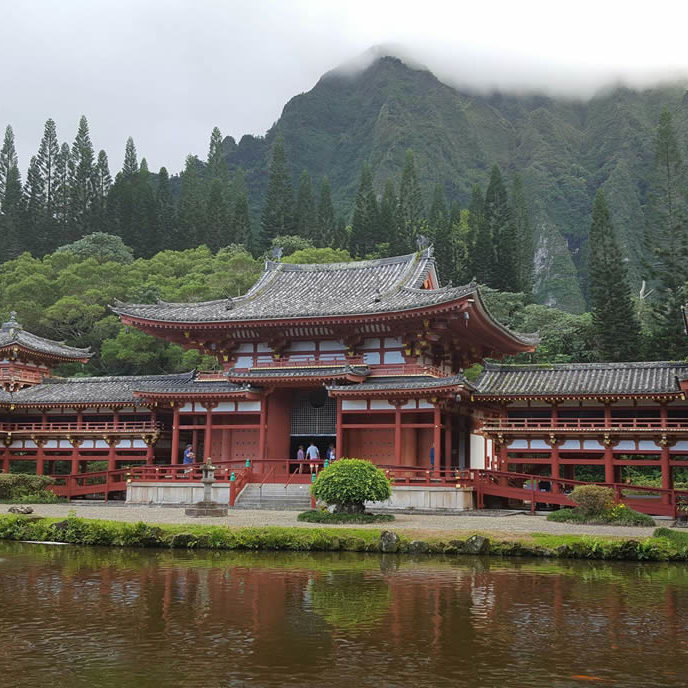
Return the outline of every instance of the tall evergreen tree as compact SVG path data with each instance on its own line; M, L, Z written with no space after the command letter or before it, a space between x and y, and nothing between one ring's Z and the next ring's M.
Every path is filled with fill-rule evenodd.
M653 238L651 247L654 253L651 271L656 291L653 313L654 324L651 351L661 353L662 357L683 358L688 349L679 310L686 300L686 282L688 278L688 230L686 206L686 172L679 148L670 113L665 109L660 116L655 143L656 155L650 218L653 224Z
M227 191L225 184L218 178L212 178L209 183L209 189L205 215L206 221L197 237L198 242L207 244L211 250L216 251L221 247L235 242L236 238L233 230L232 213L228 206Z
M11 126L7 125L4 136L3 144L0 150L0 206L2 205L11 169L18 166L18 161L15 146L15 140L13 130Z
M2 240L0 244L0 262L13 258L20 254L22 246L21 235L25 220L24 213L25 208L21 180L12 133L10 127L10 136L6 136L1 154L3 167L3 191L0 200L0 236Z
M392 248L395 253L401 254L413 250L414 240L419 233L419 229L424 218L424 205L415 167L415 159L412 150L407 150L399 190L398 221L399 225L396 233L396 241Z
M248 200L245 193L239 193L235 199L234 206L233 223L235 240L243 244L249 253L254 253L254 240L252 230Z
M181 176L181 186L178 207L178 216L177 221L183 249L197 245L204 236L206 219L205 214L205 205L202 184L198 172L199 162L197 157L190 155L186 158L185 168Z
M70 218L69 229L72 239L77 239L88 232L91 207L94 195L94 150L90 137L88 123L86 117L82 115L72 148L69 163L69 206Z
M157 218L156 222L159 238L160 248L164 247L174 250L180 249L183 245L181 238L178 234L176 220L176 209L173 196L168 172L165 167L161 167L158 174L158 186L156 196Z
M67 229L67 225L69 221L69 173L71 153L68 143L62 143L56 160L55 171L54 202L54 214L58 224L58 230L56 238L56 245L60 245L64 244L70 234Z
M317 221L317 211L313 194L311 178L307 170L303 170L299 182L299 186L297 196L295 214L296 234L315 242L317 238L319 244Z
M27 174L27 178L24 188L25 218L24 217L23 247L31 251L33 255L42 255L47 249L47 238L44 233L46 224L45 195L45 182L37 156L32 156Z
M316 237L315 245L319 247L326 247L331 246L333 241L335 228L335 219L334 208L332 203L330 186L328 178L324 176L321 183L318 206L318 237Z
M379 208L377 235L377 244L387 244L387 253L390 254L395 241L395 234L397 230L398 206L398 200L392 178L388 178L386 182Z
M112 178L110 173L107 155L104 150L99 150L98 157L94 169L94 190L93 213L93 226L96 231L106 231L106 204L108 195L112 185Z
M477 281L483 284L493 284L496 259L492 237L489 226L485 217L485 200L481 189L477 184L473 189L469 208L468 229L469 253L469 264L472 275Z
M270 168L267 192L263 209L260 232L256 242L256 251L261 252L268 250L271 245L273 238L279 235L293 235L295 230L293 190L282 137L278 135L272 150L272 159Z
M455 255L451 223L444 193L442 188L439 184L434 188L429 220L431 237L434 243L435 259L439 276L443 282L447 283L453 279L455 274Z
M373 187L373 176L367 161L363 167L356 199L352 222L352 230L350 240L350 252L357 257L363 257L374 249L378 238L378 210L377 201Z
M139 169L136 147L132 137L128 137L125 146L125 152L122 171L123 176L128 177L132 177L138 173Z
M58 158L60 154L60 147L57 135L55 122L50 118L45 122L43 136L41 140L37 157L37 161L45 184L45 207L46 217L50 219L55 218L55 199L56 181Z
M224 153L223 138L219 127L214 127L211 133L207 163L207 176L209 180L213 180L217 179L226 184L228 181L228 170Z
M518 252L517 264L519 268L518 283L519 289L528 294L532 293L534 277L534 254L533 235L529 217L529 213L522 180L520 174L515 173L512 185L511 214Z
M590 289L592 313L597 354L602 361L626 361L636 359L639 353L639 324L635 313L627 280L626 266L618 243L604 193L601 189L597 192L592 211L592 222L590 232Z
M515 228L511 218L507 193L499 167L494 165L491 172L490 181L485 196L484 214L485 222L485 230L491 239L494 247L494 264L488 285L503 291L519 291L519 282L518 249L515 233Z

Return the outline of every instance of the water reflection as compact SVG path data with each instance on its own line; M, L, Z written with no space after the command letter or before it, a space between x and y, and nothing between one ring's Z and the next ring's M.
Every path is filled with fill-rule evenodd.
M355 554L205 553L58 547L0 543L0 675L11 677L11 686L34 686L39 682L57 686L315 686L573 686L598 680L609 685L684 686L688 677L688 576L686 566L452 558L405 558Z

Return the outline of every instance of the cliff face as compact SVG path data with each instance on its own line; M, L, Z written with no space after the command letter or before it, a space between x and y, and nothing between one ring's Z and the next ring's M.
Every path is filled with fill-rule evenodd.
M644 214L654 161L654 134L660 111L666 106L674 115L674 122L681 141L688 139L688 107L683 86L660 86L642 91L620 87L584 101L533 95L481 94L463 92L442 83L428 71L413 69L394 57L383 57L355 75L336 70L324 75L312 90L290 99L280 118L264 138L245 136L237 143L230 139L225 142L229 167L244 167L253 207L260 209L266 186L270 149L278 130L283 136L294 178L305 168L316 180L326 174L330 180L338 213L349 216L363 160L368 160L374 170L376 187L381 191L387 178L400 176L406 149L414 150L419 178L429 203L431 188L439 182L449 198L467 207L473 184L486 186L491 165L498 163L507 176L516 171L521 172L535 230L536 300L575 312L584 309L587 243L592 202L597 189L603 185L628 261L632 286L639 289L642 277L642 249L645 232L652 241L652 227L647 227Z

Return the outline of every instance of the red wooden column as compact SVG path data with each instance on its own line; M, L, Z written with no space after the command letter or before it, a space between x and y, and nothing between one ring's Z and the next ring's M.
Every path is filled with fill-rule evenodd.
M213 403L209 402L205 404L206 410L206 415L204 433L204 452L205 456L201 458L204 461L211 456L212 446L212 409L217 405Z
M559 444L556 438L552 444L551 453L551 477L555 480L560 478L560 465ZM551 491L555 493L560 493L560 484L553 481L551 484Z
M402 436L401 431L402 427L401 420L401 401L392 402L395 408L394 415L394 461L395 465L401 465L401 454Z
M10 451L8 447L5 447L3 451L2 462L2 469L4 473L10 473Z
M616 482L615 477L615 470L613 460L613 443L610 436L605 436L605 439L603 440L604 446L605 483L612 483ZM609 403L605 404L604 412L605 428L611 428L611 407Z
M441 419L441 411L439 403L435 403L434 408L434 425L433 440L435 463L435 471L437 471L441 458L441 432L442 428Z
M78 409L77 414L77 420L76 425L77 429L81 429L83 425L83 411Z
M343 422L342 399L338 397L336 400L336 437L335 456L338 458L345 456L343 442Z
M73 448L71 454L71 473L75 474L79 473L79 448L81 441L76 439L72 439Z
M118 438L110 437L107 441L109 446L108 453L108 470L112 471L116 469L116 447L118 443Z
M447 411L445 413L445 431L444 454L444 468L447 470L451 468L452 437L452 432L453 418L452 414Z
M663 434L660 440L661 449L660 460L662 483L662 489L673 489L672 469L670 463L670 449L668 437ZM661 403L660 412L661 423L663 428L667 428L667 407L665 403ZM662 503L666 504L670 503L670 497L667 493L662 496Z
M261 398L259 437L259 443L258 458L262 460L266 458L266 437L268 417L269 392Z
M43 447L46 440L40 439L36 439L35 442L37 446L36 461L36 475L44 475L44 462L45 456Z
M176 403L173 408L172 438L171 441L171 464L179 464L179 432L180 416L179 407Z

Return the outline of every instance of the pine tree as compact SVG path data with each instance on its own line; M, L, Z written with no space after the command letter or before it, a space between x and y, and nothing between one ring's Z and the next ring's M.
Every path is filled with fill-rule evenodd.
M44 131L37 156L37 160L45 185L45 210L47 218L52 219L55 217L55 208L56 202L55 198L57 169L60 152L60 147L57 135L55 122L49 118L44 125Z
M655 144L656 154L650 217L653 227L653 240L651 248L654 254L651 270L656 292L653 314L654 323L651 350L663 357L684 358L687 346L679 309L686 301L685 285L688 278L688 231L686 205L686 172L679 148L670 113L666 109L660 115Z
M151 177L146 159L142 158L138 173L134 178L135 182L134 191L134 220L136 231L131 246L138 255L145 257L149 257L161 250L157 217L157 205L155 195L153 190Z
M205 205L202 186L198 171L200 164L197 157L190 155L186 159L185 168L181 176L181 186L178 207L178 225L182 248L194 247L200 243L199 239L205 235Z
M106 231L106 204L108 195L112 185L112 178L109 169L109 164L107 156L104 150L100 150L94 170L94 190L93 213L93 226L96 231Z
M490 181L486 192L484 208L485 228L486 233L490 237L494 247L494 262L489 282L486 275L486 283L495 288L504 291L519 291L519 268L517 264L518 254L514 225L511 219L509 204L506 190L499 167L494 165L491 172Z
M14 135L12 127L9 124L6 128L2 147L0 150L0 207L3 202L9 175L12 168L18 166L18 161L16 152Z
M311 177L307 171L303 170L300 178L295 211L296 234L303 237L314 241L318 233L317 224L317 212L313 195Z
M452 229L443 188L438 184L434 189L429 221L431 238L433 239L435 260L439 276L443 283L447 283L453 279L455 272L455 253L452 235Z
M373 176L367 161L363 167L356 199L352 222L352 230L350 240L350 252L357 257L363 257L374 249L378 238L377 232L378 224L378 207L373 185Z
M331 246L332 248L339 249L350 250L351 227L347 227L345 220L341 217L337 217L335 221L335 227L332 239Z
M2 198L0 200L0 236L2 240L0 244L0 263L20 255L22 248L22 231L25 221L24 212L25 208L20 173L18 168L13 136L10 127L10 137L6 133L5 142L1 152L3 176Z
M261 252L268 250L274 237L280 235L293 235L295 230L293 191L282 137L278 136L273 147L267 192L263 209L260 233L257 239L256 251Z
M59 225L57 236L55 238L56 246L64 244L66 242L68 235L67 225L69 220L69 173L71 153L67 143L62 143L56 160L55 171L54 202L54 215Z
M125 146L125 154L123 163L122 174L126 177L131 177L137 174L139 170L139 166L137 158L137 154L135 144L132 137L128 137Z
M46 222L46 211L45 182L37 156L32 156L27 174L27 178L24 188L25 218L24 217L23 247L31 251L33 255L41 255L46 251L47 239L44 233Z
M468 231L469 257L469 265L472 278L483 284L492 284L496 259L492 237L485 216L485 200L480 187L476 185L473 189L469 208Z
M206 222L197 238L200 243L204 243L215 252L221 247L226 246L236 241L230 209L228 206L226 188L222 181L218 178L211 179L206 207Z
M335 216L332 202L330 185L326 175L322 180L320 190L318 209L318 235L314 243L319 247L326 247L331 246L333 241L335 228Z
M176 210L170 183L169 175L165 167L161 167L158 174L158 185L156 197L156 203L157 213L156 224L158 231L160 249L165 248L176 250L182 248L183 244L181 238L178 234L176 220Z
M639 352L639 324L633 307L624 260L616 236L604 193L601 189L597 192L593 207L590 234L590 289L592 314L597 354L602 361L627 361L636 358Z
M241 193L236 196L234 206L233 223L235 240L243 244L248 252L253 254L254 250L254 242L250 217L249 207L247 197L245 193Z
M513 177L511 214L518 251L518 263L519 269L518 282L519 290L528 294L532 293L534 277L534 254L533 235L529 217L529 213L521 176L517 173Z
M69 225L68 230L72 239L78 239L89 231L90 212L94 194L94 150L90 138L88 123L85 116L81 116L76 137L72 146L69 164Z
M226 161L224 154L223 138L219 127L214 127L211 133L207 163L207 178L210 180L219 180L225 185L228 181L228 171Z
M424 216L424 204L415 168L415 160L412 150L406 152L399 193L398 220L399 224L396 234L396 240L392 248L395 253L402 254L413 250L414 241L419 233L419 228Z
M395 241L395 234L397 230L397 218L398 200L392 179L387 179L384 190L379 209L377 236L377 244L387 244L387 253L390 254Z

